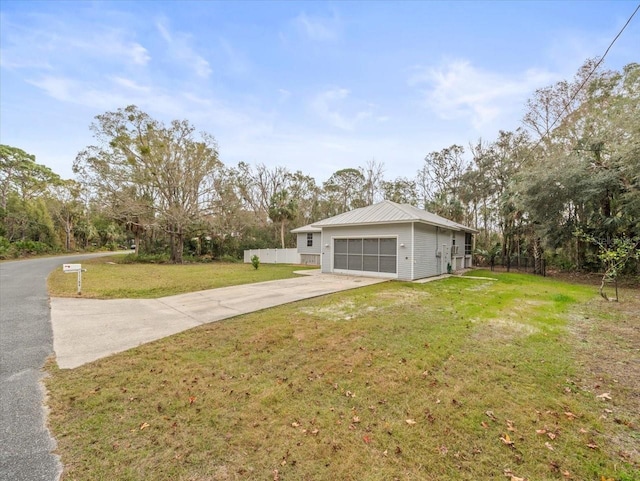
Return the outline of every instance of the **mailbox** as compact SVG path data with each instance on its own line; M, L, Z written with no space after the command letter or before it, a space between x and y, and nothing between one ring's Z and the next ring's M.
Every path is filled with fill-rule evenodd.
M76 272L81 271L81 264L63 264L63 272Z
M82 285L82 272L87 270L86 269L82 269L81 264L63 264L63 273L77 273L77 291L78 295L81 295Z

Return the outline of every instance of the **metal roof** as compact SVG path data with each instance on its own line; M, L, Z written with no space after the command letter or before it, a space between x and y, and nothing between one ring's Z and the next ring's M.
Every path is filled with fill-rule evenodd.
M306 233L321 232L321 228L317 227L313 227L315 226L311 224L304 226L293 229L289 232L294 233Z
M476 233L475 229L468 227L432 213L415 207L408 204L400 204L387 200L379 203L347 212L339 215L316 222L306 227L316 227L314 228L345 226L368 225L372 224L410 222L418 222L454 230ZM301 227L291 232L300 231Z

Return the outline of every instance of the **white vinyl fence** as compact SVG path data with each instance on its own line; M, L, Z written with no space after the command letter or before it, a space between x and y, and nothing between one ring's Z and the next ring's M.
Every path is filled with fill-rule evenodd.
M289 248L287 249L253 249L244 251L244 263L251 263L251 259L253 255L257 255L259 258L261 263L270 264L301 264L300 254L298 253L296 248Z

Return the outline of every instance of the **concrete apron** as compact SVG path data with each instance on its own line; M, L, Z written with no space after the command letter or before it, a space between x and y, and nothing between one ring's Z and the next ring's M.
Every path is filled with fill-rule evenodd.
M53 345L59 368L74 368L101 358L204 324L296 301L379 283L387 281L383 279L323 274L237 286L228 287L155 299L127 299L105 300L74 298L51 298L51 319L53 331Z

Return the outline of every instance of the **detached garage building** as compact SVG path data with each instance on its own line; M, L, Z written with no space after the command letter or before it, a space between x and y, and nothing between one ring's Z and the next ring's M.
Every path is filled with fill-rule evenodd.
M401 280L412 280L434 276L472 266L472 236L476 230L407 204L400 204L389 201L383 202L348 212L293 230L297 235L297 251L304 257L321 266L321 272L393 278Z

